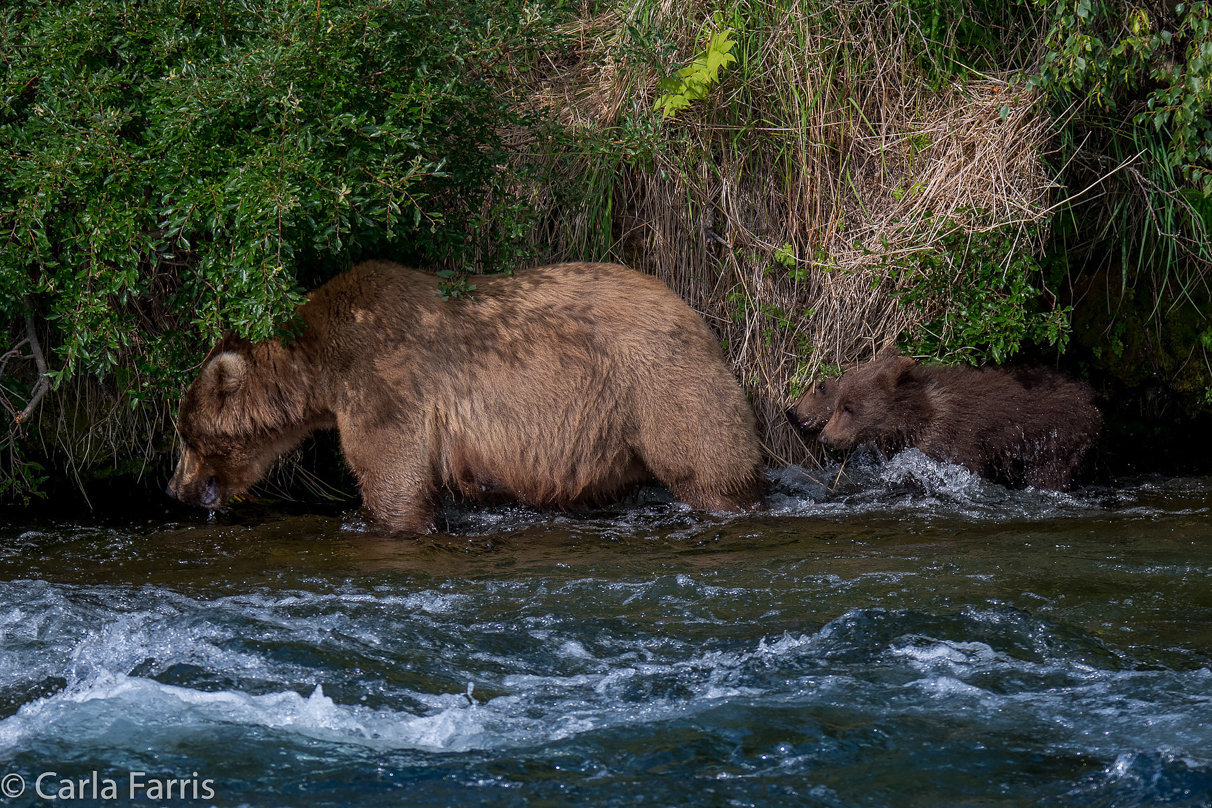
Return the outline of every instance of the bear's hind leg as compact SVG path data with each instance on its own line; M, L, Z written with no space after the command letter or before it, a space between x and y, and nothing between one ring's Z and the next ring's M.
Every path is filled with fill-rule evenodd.
M750 425L742 418L731 429L693 424L687 421L680 425L675 418L647 431L637 453L649 471L681 501L697 509L715 511L742 512L761 507L762 472L760 451Z
M760 506L761 498L756 484L740 491L716 490L702 485L694 480L681 480L668 482L661 480L677 499L699 510L738 513L746 512Z
M1072 481L1072 468L1065 462L1058 459L1049 458L1028 469L1024 475L1026 484L1036 488L1061 491L1066 491L1070 489Z

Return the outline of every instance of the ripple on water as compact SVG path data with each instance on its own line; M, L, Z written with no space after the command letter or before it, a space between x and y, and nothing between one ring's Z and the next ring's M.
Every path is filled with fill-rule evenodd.
M456 594L428 591L392 596L365 592L254 594L205 600L151 588L125 594L21 582L3 585L7 611L3 641L3 673L27 689L54 675L65 681L56 692L27 701L0 723L0 748L17 749L33 738L119 744L159 733L176 736L212 726L256 726L286 735L382 748L456 751L530 747L615 727L657 725L733 702L755 710L765 703L794 704L809 712L843 703L850 712L880 723L899 713L994 727L1037 727L1051 748L1064 747L1086 754L1111 755L1145 741L1186 749L1191 760L1205 765L1212 678L1207 670L1140 670L1128 652L1108 647L1103 640L1012 609L963 611L948 616L874 609L848 611L814 631L732 642L714 633L695 643L678 636L681 626L584 621L583 616L476 625L488 587ZM709 599L717 594L682 575L655 593L647 586L652 608L683 599ZM545 611L544 595L533 595L536 615ZM478 696L467 697L465 683L474 682ZM328 695L324 685L341 693L344 703ZM489 634L499 651L485 654ZM21 617L38 613L30 630Z
M352 516L296 533L289 523L173 528L199 572L162 581L135 563L176 553L156 531L81 528L13 532L0 557L35 571L97 554L112 566L117 583L33 575L0 580L0 769L31 771L41 761L64 761L88 769L155 764L225 771L223 798L234 805L271 792L284 804L465 804L473 791L484 804L626 804L636 793L658 804L873 805L1208 805L1212 759L1212 637L1202 616L1211 614L1207 481L1158 481L1065 494L1006 490L912 452L884 464L849 463L843 480L820 482L795 469L775 474L771 514L735 517L695 514L660 494L587 515L544 515L522 509L470 510L455 521L470 536L485 530L492 548L367 538ZM360 553L374 557L370 572L359 572Z

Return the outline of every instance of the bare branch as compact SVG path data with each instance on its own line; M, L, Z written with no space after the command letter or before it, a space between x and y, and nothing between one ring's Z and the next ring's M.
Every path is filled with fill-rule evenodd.
M36 406L50 387L50 379L47 373L47 366L36 333L32 317L27 314L26 319L27 338L38 369L38 380L31 396L24 410L16 416L15 420L18 425L22 424L33 412Z

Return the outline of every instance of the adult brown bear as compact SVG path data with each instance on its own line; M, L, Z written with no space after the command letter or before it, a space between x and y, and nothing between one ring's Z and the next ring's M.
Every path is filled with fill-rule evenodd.
M542 267L507 276L477 277L474 300L441 298L438 278L388 262L362 263L313 292L299 310L304 329L290 344L225 339L207 360L180 405L178 426L183 452L168 493L187 503L216 508L257 481L276 457L316 429L337 428L345 458L373 515L393 530L432 531L439 492L443 487L467 497L502 496L544 508L609 499L653 476L681 500L700 509L738 511L757 505L763 473L752 410L701 318L659 281L617 265L580 263Z
M1085 464L1102 428L1102 416L1093 403L1093 390L1085 383L1071 381L1046 368L1016 369L921 366L908 357L886 352L867 364L848 370L837 384L831 415L820 433L820 441L842 450L870 442L886 455L912 447L938 460L960 464L981 476L1007 484L1065 490Z

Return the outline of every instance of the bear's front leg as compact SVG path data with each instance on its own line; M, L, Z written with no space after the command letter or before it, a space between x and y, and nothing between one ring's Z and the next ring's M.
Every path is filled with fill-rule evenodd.
M364 502L376 520L384 524L393 532L404 532L422 534L436 532L437 498L432 488L428 490L398 491L390 490L391 483L380 481L369 482L365 479L360 483Z
M436 530L437 493L428 446L419 434L420 430L375 428L365 426L356 419L338 419L338 428L343 452L350 467L357 477L365 505L376 519L394 532L430 533Z

